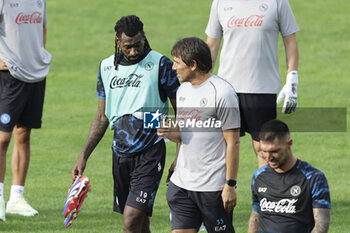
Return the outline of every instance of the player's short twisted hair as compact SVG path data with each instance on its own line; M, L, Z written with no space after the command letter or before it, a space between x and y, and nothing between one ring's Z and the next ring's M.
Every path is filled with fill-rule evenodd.
M273 120L271 120L262 125L259 135L261 141L264 141L271 142L275 140L277 138L279 141L285 138L290 136L290 132L288 127L287 124L279 120L275 119Z
M114 29L118 38L121 39L122 32L123 34L124 32L126 36L131 37L132 37L140 33L144 35L143 24L140 19L140 18L135 15L127 15L129 16L124 16L119 19L116 23ZM117 69L117 65L120 51L119 45L115 42L115 57L114 59L115 69ZM145 38L145 43L144 47L145 49L150 48L150 46L146 37Z
M174 56L180 57L187 66L193 65L193 62L196 61L199 71L203 73L208 73L212 68L212 61L211 54L210 50L208 46L204 41L199 38L195 37L190 37L188 38L184 38L178 41L173 47L171 53Z

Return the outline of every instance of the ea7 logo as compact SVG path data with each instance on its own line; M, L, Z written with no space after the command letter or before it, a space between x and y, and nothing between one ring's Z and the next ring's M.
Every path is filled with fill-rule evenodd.
M215 226L215 230L216 232L225 231L226 229L226 225L221 225L223 226Z
M144 204L146 201L147 200L140 197L138 197L137 196L136 201Z
M105 71L111 70L112 66L105 66L104 68L104 72Z
M267 190L267 188L265 187L259 187L258 190L258 192L266 192Z
M136 201L144 204L146 201L146 199L148 195L148 193L146 192L141 191L140 194L140 196L136 198Z

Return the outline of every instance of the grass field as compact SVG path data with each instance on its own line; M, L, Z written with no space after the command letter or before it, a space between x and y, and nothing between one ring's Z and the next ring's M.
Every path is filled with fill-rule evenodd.
M7 222L0 222L0 232L122 232L122 217L112 211L113 190L112 185L111 141L112 132L108 131L88 162L85 174L91 178L92 189L82 208L79 218L70 229L64 229L62 212L67 192L71 182L71 170L81 150L87 136L91 122L97 110L96 85L96 78L99 62L114 52L114 24L122 15L137 14L145 24L145 32L152 48L168 56L175 41L183 37L196 36L205 39L204 32L208 18L211 2L207 0L150 0L146 1L134 0L107 0L103 1L79 0L48 0L48 30L47 49L54 55L48 78L42 130L33 130L32 137L32 158L26 184L25 195L34 208L39 209L40 215L32 218L7 215ZM350 7L348 0L331 0L317 1L290 0L295 15L301 31L297 33L300 56L300 82L298 89L300 108L322 108L343 107L349 111L350 103L349 55L350 51L349 35ZM324 172L329 181L332 203L330 232L350 232L350 178L349 174L350 160L349 150L350 140L349 125L346 132L296 132L291 135L294 140L293 152L299 158L309 162ZM241 139L238 197L238 204L235 210L234 221L236 232L246 232L251 207L250 181L256 166L256 160L252 150L250 136ZM165 171L155 203L154 215L151 220L151 230L155 233L170 232L169 212L165 197L166 185L164 179L166 175ZM11 179L11 171L10 167L11 153L8 153L8 167L5 182L5 199L9 198ZM174 157L174 144L168 143L166 171ZM285 77L285 60L283 47L280 42L280 66L282 77ZM349 123L350 117L348 112L346 119Z

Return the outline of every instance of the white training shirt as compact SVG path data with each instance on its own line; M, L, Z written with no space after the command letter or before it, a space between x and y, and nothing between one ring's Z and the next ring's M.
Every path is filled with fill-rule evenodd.
M299 29L289 4L288 0L214 0L212 4L208 24L205 32L209 37L216 38L224 38L222 50L221 51L218 75L231 83L235 89L237 93L279 93L281 83L278 62L278 42L279 32L284 36L290 35L298 31Z
M237 96L232 86L226 81L214 75L199 86L193 86L190 82L186 82L181 85L177 92L177 121L186 119L204 122L209 119L214 123L214 119L221 121L222 129L186 127L180 128L182 142L181 143L176 166L173 174L171 177L171 182L180 187L192 191L222 191L226 180L226 143L221 130L225 130L240 128L240 116Z
M7 65L12 76L24 82L38 82L44 79L48 73L51 60L51 54L43 47L43 26L46 25L46 0L0 0L0 59L6 62Z

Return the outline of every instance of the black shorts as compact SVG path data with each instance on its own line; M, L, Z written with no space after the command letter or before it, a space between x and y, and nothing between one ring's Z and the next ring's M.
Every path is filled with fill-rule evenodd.
M166 196L171 212L171 226L172 230L179 229L188 229L199 228L203 222L208 232L213 233L219 232L226 233L235 233L232 223L232 213L227 213L224 208L221 196L222 191L212 192L197 192L191 191L181 188L170 182L169 183Z
M36 83L27 83L19 80L11 76L10 71L0 71L0 131L11 132L16 124L18 124L30 128L41 128L42 116L44 99L45 91L46 79Z
M134 157L119 157L113 154L113 167L114 189L114 211L118 212L123 214L124 209L126 204L127 205L146 212L147 216L152 216L153 205L155 198L161 179L165 162L165 152L166 152L164 140L162 140Z
M250 133L253 140L260 141L259 137L259 133L262 125L269 120L276 119L277 114L276 109L276 94L252 94L238 93L240 112L241 120L241 124L240 135L244 136L246 132Z

